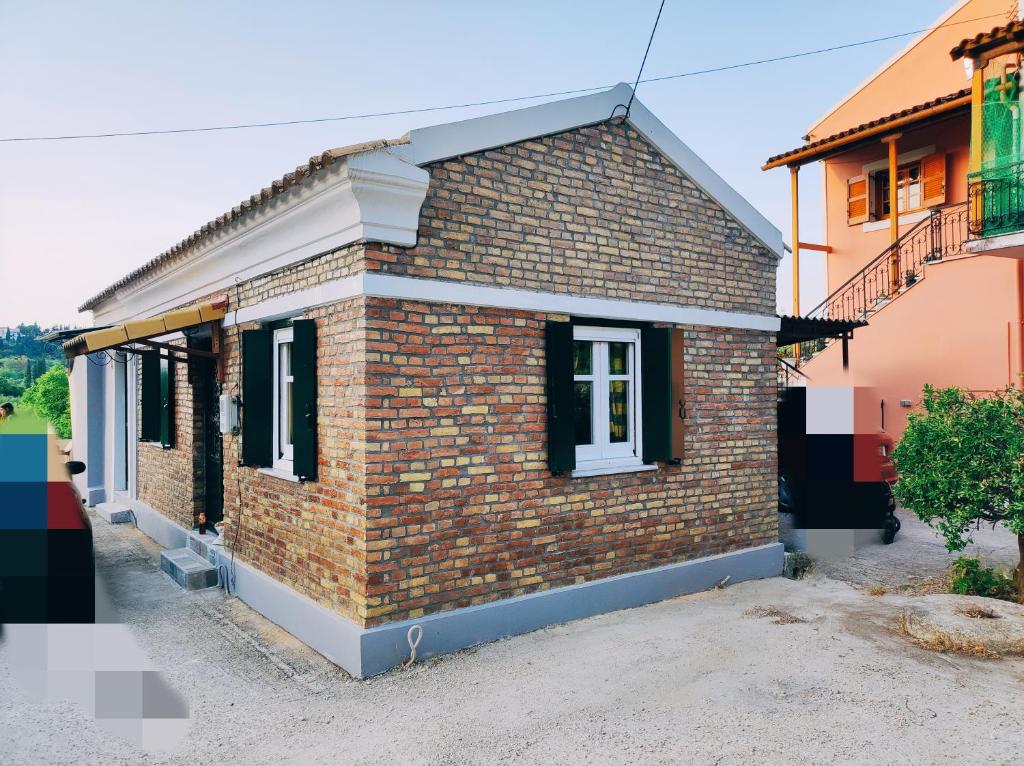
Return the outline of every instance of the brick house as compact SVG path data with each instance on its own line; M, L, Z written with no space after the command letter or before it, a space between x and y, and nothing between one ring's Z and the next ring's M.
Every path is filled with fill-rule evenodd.
M783 566L776 521L775 269L782 250L781 234L637 101L622 118L631 90L622 85L603 93L420 130L399 138L325 152L83 304L101 329L70 341L75 454L89 463L82 489L108 516L130 507L142 529L167 547L198 550L240 598L357 676L379 672L407 658L410 626L423 627L420 658L566 620L702 589L729 574L733 581L778 574ZM199 514L224 524L217 542L193 532Z

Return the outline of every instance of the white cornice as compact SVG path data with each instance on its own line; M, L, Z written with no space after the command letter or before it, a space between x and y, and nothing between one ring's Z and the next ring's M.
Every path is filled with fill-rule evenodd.
M383 149L348 157L254 210L252 214L216 231L185 257L169 262L119 290L93 311L96 323L120 322L170 309L235 284L358 241L368 240L408 247L416 245L419 212L428 188L430 174Z
M377 297L573 315L574 316L642 322L660 322L777 332L781 321L775 316L642 301L631 301L507 288L497 288L470 283L414 278L370 272L358 274L289 293L228 313L223 322L225 327L256 321L269 321L298 315L309 309L357 297Z

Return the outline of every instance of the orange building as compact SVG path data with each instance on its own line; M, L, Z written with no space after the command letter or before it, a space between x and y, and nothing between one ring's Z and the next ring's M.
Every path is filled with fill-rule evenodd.
M808 386L868 386L877 400L879 425L898 437L925 384L989 391L1020 384L1024 361L1024 260L1024 186L1020 164L1022 140L1018 78L1020 55L1013 35L1024 30L1016 21L1016 3L1009 0L964 0L808 129L805 145L770 158L763 169L789 167L794 205L794 314L831 319L866 320L849 345L849 367L844 369L842 343L805 344L801 350L803 381ZM823 163L826 243L800 243L798 210L800 172L806 164ZM808 249L826 252L828 298L819 306L799 306L799 255Z

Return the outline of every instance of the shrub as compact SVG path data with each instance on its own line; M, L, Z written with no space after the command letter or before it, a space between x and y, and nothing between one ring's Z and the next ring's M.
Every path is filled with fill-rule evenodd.
M1011 389L982 398L956 388L936 389L926 385L922 401L924 412L911 414L904 434L893 453L893 460L899 472L899 479L894 488L897 498L921 519L937 528L943 536L948 551L962 551L971 540L971 529L982 521L1002 524L1018 537L1018 545L1024 558L1024 391ZM1015 578L1018 591L1024 594L1024 565L1018 564Z
M1009 600L1014 600L1016 589L1013 580L991 567L985 567L978 558L966 556L960 556L952 564L950 568L950 593L962 595L972 595Z

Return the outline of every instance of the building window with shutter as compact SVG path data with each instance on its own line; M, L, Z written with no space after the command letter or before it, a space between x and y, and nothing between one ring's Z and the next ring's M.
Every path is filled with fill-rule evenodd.
M242 331L242 401L241 446L243 464L290 480L315 481L318 474L317 423L317 341L315 320L295 319L285 326L280 324Z
M618 467L643 464L639 449L641 434L641 398L638 394L641 376L636 362L640 357L640 329L626 328L575 326L573 348L574 427L577 469Z
M274 404L273 431L273 468L293 474L293 415L294 411L292 355L293 331L292 327L280 328L274 332L273 375L274 388L273 397Z
M554 475L570 474L575 477L656 469L659 462L674 463L682 457L685 443L684 360L684 329L676 327L626 326L619 322L584 319L577 321L548 321L545 329L548 465Z
M167 357L162 357L158 351L144 351L139 353L141 360L141 409L140 440L157 443L166 448L173 448L175 435L174 426L174 360Z
M946 155L939 151L914 161L901 164L897 169L897 187L895 196L899 215L912 214L945 203L945 185ZM852 177L847 180L847 204L848 224L852 225L874 221L887 220L890 216L893 196L890 189L890 177L887 169L878 169L868 174Z

